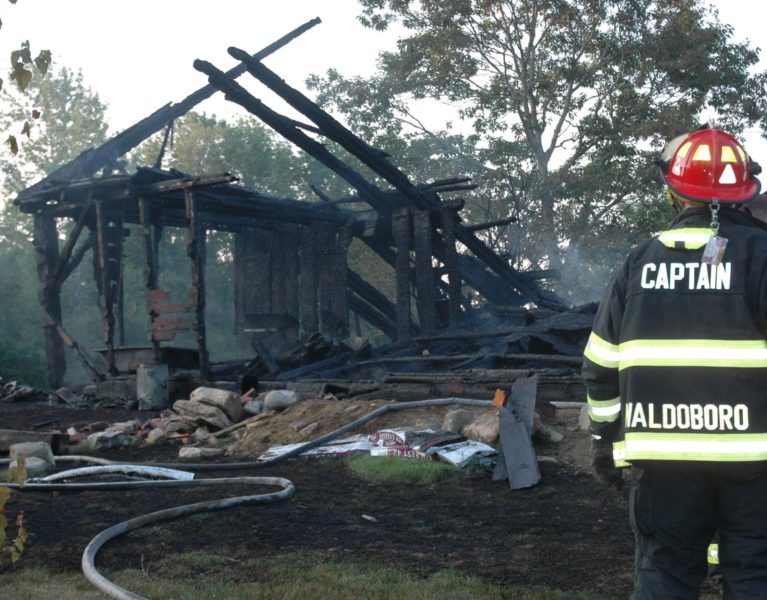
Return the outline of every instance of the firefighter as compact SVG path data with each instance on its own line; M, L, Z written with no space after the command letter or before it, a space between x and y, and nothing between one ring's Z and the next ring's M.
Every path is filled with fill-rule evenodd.
M696 599L707 572L707 548L718 531L718 556L725 598L750 599L767 597L767 227L743 208L760 193L759 169L734 137L719 129L706 127L668 142L658 162L669 198L679 211L670 228L635 248L612 278L599 307L584 355L583 376L586 384L592 435L592 460L595 473L603 482L620 487L624 481L622 467L631 466L629 499L630 519L635 538L635 600Z

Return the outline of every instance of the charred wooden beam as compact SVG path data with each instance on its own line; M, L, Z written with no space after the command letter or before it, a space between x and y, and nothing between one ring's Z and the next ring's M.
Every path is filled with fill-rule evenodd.
M272 254L276 265L272 274L278 278L279 295L274 297L272 305L274 312L282 313L290 317L294 325L287 331L283 331L283 338L286 343L293 344L298 342L299 338L300 301L299 290L299 239L298 227L290 223L280 223L275 231L279 238L278 252Z
M55 283L51 276L59 261L58 235L55 220L38 213L34 218L33 236L39 286L39 300L43 320L47 374L49 384L55 389L61 386L66 369L66 365L62 341L56 329L56 323L60 323L62 313L59 287Z
M178 103L165 105L144 119L125 130L97 148L87 150L72 161L61 167L36 184L21 193L14 203L23 202L27 194L49 186L50 182L75 179L90 176L105 167L112 164L121 156L170 123L213 94L218 89L212 85L206 85L189 95ZM265 58L322 21L318 17L307 22L265 47L253 56L258 59ZM238 65L226 72L229 77L237 77L246 71L244 65Z
M347 289L348 285L347 275L348 271L348 252L353 238L350 226L345 226L338 232L332 266L333 296L332 309L338 321L335 336L342 338L348 337L349 333Z
M392 226L396 248L396 296L398 341L406 341L410 339L411 335L410 323L411 307L410 278L410 259L411 239L410 210L406 208L395 211Z
M287 84L277 75L243 50L231 46L228 50L230 55L241 62L253 76L281 97L290 105L316 123L324 135L336 142L352 154L360 158L376 172L380 174L407 196L417 208L426 209L434 204L428 197L420 192L407 178L403 173L391 165L381 153L353 134L339 122L298 91Z
M347 276L348 286L351 291L373 307L390 321L396 323L397 317L397 310L395 305L382 293L376 288L365 280L357 273L349 268ZM395 335L391 338L396 339Z
M425 333L433 332L437 326L437 319L434 276L432 261L432 225L429 211L413 210L413 216L416 288L416 299L420 328Z
M311 156L335 172L358 190L365 201L384 214L389 214L389 205L383 193L375 186L371 184L349 166L329 152L326 147L295 128L290 119L272 110L217 68L206 61L195 60L194 67L208 76L210 82L223 92L228 99L240 105L287 139L303 149Z
M471 232L475 232L501 226L507 225L518 220L516 217L510 217L490 221L477 224L468 225L464 225L464 230Z
M396 339L397 333L397 328L396 321L392 319L375 308L352 290L348 291L348 299L349 307L357 314L369 323L379 329L391 339Z
M442 240L444 247L443 263L447 272L448 304L449 326L455 326L458 322L460 317L462 298L462 279L455 240L453 212L443 208L440 213L440 223L442 231Z
M107 349L107 359L110 374L118 374L115 362L115 319L114 310L117 290L116 267L115 261L120 260L116 255L116 241L117 229L115 221L109 219L115 215L108 215L103 202L98 199L95 203L96 225L96 260L100 285L99 294L99 305L102 317L103 339ZM122 235L122 225L119 229L119 235Z
M51 327L59 338L60 342L72 349L76 354L84 368L97 382L105 379L109 373L102 370L86 351L80 347L76 340L69 335L63 327L60 320L53 314L44 309L43 316L46 327Z
M206 299L205 276L206 234L204 224L200 222L196 207L196 200L194 192L190 189L185 189L185 199L188 223L187 253L191 261L191 280L192 286L189 296L194 298L194 329L198 346L199 356L200 376L202 381L207 381L209 377L209 361L206 338L205 311Z
M79 266L86 252L92 248L92 241L89 237L75 250L66 265L62 270L59 277L59 281L62 282L66 281L74 270Z
M147 294L147 307L151 331L153 327L156 314L149 305L149 295L157 290L158 276L158 247L159 241L154 234L158 228L153 225L153 217L150 202L146 197L142 196L138 201L139 209L139 214L144 251L144 283ZM155 360L158 364L161 359L160 342L150 335Z
M299 261L299 270L300 322L303 335L307 336L319 331L318 292L317 245L316 232L308 227L301 227L299 231L300 248Z
M50 275L53 284L60 287L65 279L61 277L64 272L72 272L67 270L68 264L72 256L73 251L85 224L87 218L91 212L93 206L87 205L83 207L72 231L69 235L61 251L56 265Z

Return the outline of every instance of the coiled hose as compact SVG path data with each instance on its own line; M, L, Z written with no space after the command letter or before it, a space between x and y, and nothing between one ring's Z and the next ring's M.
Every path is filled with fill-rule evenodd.
M73 455L56 457L57 461L89 462L100 466L62 472L23 484L7 484L8 487L25 491L120 490L164 487L239 485L275 486L281 489L271 493L232 497L184 505L145 514L114 525L96 535L85 548L81 561L82 571L89 582L108 595L119 600L147 600L142 597L120 587L101 575L95 566L95 556L105 543L123 534L143 526L204 511L218 510L245 504L266 504L289 499L295 494L295 486L291 481L280 477L245 477L202 479L191 479L192 474L181 471L170 471L180 466L194 471L259 469L269 467L300 455L311 449L322 445L387 413L411 409L456 404L489 408L493 406L493 401L452 397L397 403L383 406L350 423L272 459L261 461L229 463L122 463L94 457ZM171 479L140 480L115 482L67 483L58 481L69 477L103 473L119 473L132 476L166 477ZM1 459L0 464L8 463L9 459Z

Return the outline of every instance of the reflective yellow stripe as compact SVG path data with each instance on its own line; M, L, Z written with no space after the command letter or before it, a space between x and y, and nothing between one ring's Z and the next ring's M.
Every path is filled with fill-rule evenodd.
M704 434L627 432L624 441L614 445L614 457L616 461L649 460L685 460L708 461L746 461L767 460L767 434Z
M638 366L655 366L662 367L685 366L753 368L767 368L767 340L744 340L740 341L724 340L692 339L690 340L633 340L619 345L619 368L623 369Z
M707 556L709 564L719 564L718 544L710 544L707 550Z
M625 454L625 444L623 440L613 443L613 459L616 467L629 467L630 463L626 461Z
M594 400L591 396L587 395L588 409L590 419L595 422L612 422L617 420L621 409L620 396L609 400Z
M767 368L767 340L727 340L705 339L671 340L644 339L627 341L619 345L611 344L592 332L583 355L593 362L605 368L624 369L637 366L664 367L694 366L709 367L759 368Z
M658 240L666 247L673 248L679 243L683 244L685 249L697 249L705 246L708 242L711 236L716 234L711 228L682 228L665 231L658 236Z
M620 357L620 351L619 346L610 343L603 339L593 332L590 336L584 352L584 356L593 362L603 367L617 369L619 365Z

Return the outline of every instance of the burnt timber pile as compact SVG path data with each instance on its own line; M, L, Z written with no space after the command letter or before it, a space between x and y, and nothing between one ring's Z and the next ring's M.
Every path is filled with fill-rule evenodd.
M372 147L262 64L261 60L318 23L316 18L253 55L232 47L228 51L240 64L226 72L200 59L193 64L210 82L178 103L170 103L98 147L89 150L24 191L15 200L16 207L34 217L34 235L49 382L55 389L64 383L67 346L106 395L116 381L130 385L136 361L169 365L172 381L227 382L234 387L290 387L340 397L411 399L443 395L487 398L495 388L538 373L540 398L583 401L585 395L577 373L596 307L572 307L540 284L551 272L518 272L476 235L480 231L512 220L467 225L459 214L465 203L457 194L474 187L466 177L415 184L379 150ZM149 137L165 129L207 97L219 91L347 182L355 191L351 198L331 199L317 189L318 202L269 197L239 185L231 174L198 175L145 166L128 175L119 158ZM209 354L206 327L206 232L225 231L234 234L235 337L241 360L217 363ZM60 286L90 252L103 330L103 359L76 342L62 321ZM130 225L136 227L142 239L149 346L127 349L123 343L123 245ZM160 285L160 241L165 230L185 232L190 276L188 297L174 300ZM395 293L392 300L348 265L347 256L352 240L359 240L392 269ZM305 124L276 112L235 81L247 72L311 122ZM352 319L363 319L392 341L376 348L349 334ZM363 175L330 150L324 142L334 143L363 164L374 177ZM179 333L192 333L196 348L178 348L171 345ZM63 218L75 224L60 247L57 226ZM362 211L344 208L350 204L367 206Z

